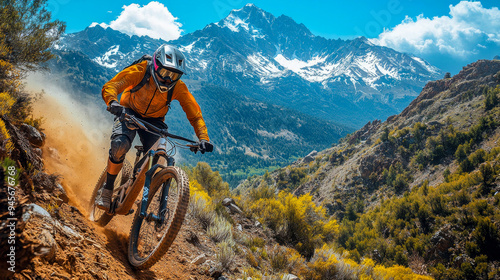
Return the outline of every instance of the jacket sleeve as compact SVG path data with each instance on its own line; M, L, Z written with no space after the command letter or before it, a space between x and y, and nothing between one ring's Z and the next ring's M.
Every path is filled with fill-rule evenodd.
M118 102L118 95L128 88L131 88L139 83L142 79L145 73L147 62L143 62L129 67L125 69L120 72L103 86L102 91L102 97L107 106L113 100Z
M200 107L196 101L193 95L188 90L186 85L180 80L175 87L172 98L172 100L178 100L188 119L191 124L192 125L199 140L205 140L209 141L209 138L205 122L204 121Z

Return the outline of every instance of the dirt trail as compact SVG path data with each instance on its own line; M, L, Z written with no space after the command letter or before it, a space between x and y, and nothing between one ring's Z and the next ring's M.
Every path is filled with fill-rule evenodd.
M151 269L144 271L134 271L127 261L128 236L133 216L117 217L106 227L102 228L89 221L86 209L93 187L106 163L112 117L105 111L92 104L74 100L59 89L49 88L34 104L34 117L43 117L44 121L42 126L47 137L43 152L44 161L47 172L61 175L61 182L70 197L69 205L65 204L51 213L53 220L35 214L26 230L35 239L40 239L44 246L48 245L56 252L55 256L48 255L35 260L33 268L20 274L27 278L41 275L43 279L210 279L202 268L189 262L201 253L211 254L210 242L206 237L200 236L201 246L196 246L188 242L192 235L200 230L197 225L187 218L176 240L165 256ZM73 230L80 237L70 238L63 227L59 230L46 226L52 223L58 223Z

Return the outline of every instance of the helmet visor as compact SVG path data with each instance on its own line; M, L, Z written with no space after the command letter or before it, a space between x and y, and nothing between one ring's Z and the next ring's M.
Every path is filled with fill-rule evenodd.
M167 81L173 82L179 80L182 75L181 73L177 73L165 68L159 67L157 71L158 75L163 79Z
M175 72L162 66L160 62L156 59L154 61L154 68L156 73L161 79L165 80L167 84L170 83L177 81L182 75L183 74L179 72Z

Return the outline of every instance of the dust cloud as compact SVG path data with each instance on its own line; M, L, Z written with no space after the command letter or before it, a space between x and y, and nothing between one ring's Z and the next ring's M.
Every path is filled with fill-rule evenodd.
M47 137L43 152L43 156L47 172L61 175L61 181L71 200L78 204L80 210L86 210L91 194L96 183L107 162L109 145L109 139L111 132L113 117L105 109L104 101L98 96L94 98L83 95L77 95L69 90L64 86L53 84L48 76L43 74L35 74L27 78L27 89L33 92L39 92L43 90L43 94L37 95L33 103L34 117L43 117L42 128Z

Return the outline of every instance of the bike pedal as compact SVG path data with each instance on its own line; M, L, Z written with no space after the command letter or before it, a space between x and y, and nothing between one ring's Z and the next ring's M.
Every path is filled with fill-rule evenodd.
M134 213L134 209L130 209L128 213L125 215L130 215L130 214Z

